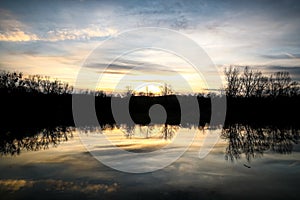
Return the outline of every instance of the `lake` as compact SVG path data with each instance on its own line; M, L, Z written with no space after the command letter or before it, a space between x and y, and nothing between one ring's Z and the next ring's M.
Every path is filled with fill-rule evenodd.
M43 129L34 134L14 135L8 132L1 139L0 182L0 194L3 199L80 199L84 198L91 199L219 199L298 199L300 194L298 187L300 180L300 158L299 129L292 127L256 126L237 124L228 125L223 128L219 127L210 128L191 125L178 126L174 125L157 124L145 126L139 125L130 126L125 124L119 125L108 125L101 128L86 128L60 127L53 129ZM168 159L165 155L152 159L150 164L141 162L137 165L126 158L127 153L149 155L154 152L158 152L162 149L176 151L180 149L186 150L181 157L170 164L155 171L152 165ZM115 159L121 171L109 167L97 160L97 156L109 156ZM148 173L128 173L124 171L137 168ZM213 146L206 156L199 158L199 151L208 150ZM114 149L122 150L123 154L113 155ZM107 142L103 143L103 135Z

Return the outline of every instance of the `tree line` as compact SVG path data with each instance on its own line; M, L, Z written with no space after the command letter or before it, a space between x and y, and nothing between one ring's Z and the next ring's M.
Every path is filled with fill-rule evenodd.
M65 94L71 94L73 91L73 86L69 85L69 83L63 82L59 80L55 79L56 80L51 80L49 76L33 75L29 75L28 77L24 77L22 73L2 71L1 73L0 71L0 91L2 94L5 93L33 93L52 94L56 94L60 95Z
M285 96L289 97L296 96L300 94L300 85L298 81L293 81L290 76L289 72L285 72L283 71L274 73L269 76L263 75L262 71L255 71L246 66L242 72L241 72L238 67L230 66L224 70L225 77L226 81L225 92L228 97L272 97Z
M231 97L268 97L289 96L287 97L298 96L300 93L300 85L298 81L293 81L289 73L283 71L272 74L268 76L264 75L261 71L253 70L248 67L244 67L244 69L240 71L240 67L231 66L224 69L226 84L224 88L226 96ZM65 94L71 94L75 92L74 87L67 83L56 79L52 79L48 76L34 75L30 75L24 78L23 73L2 71L0 74L0 93L4 94L7 93L29 93L52 94L62 95ZM107 96L105 92L103 91L77 90L76 93L87 94L103 97ZM165 85L161 87L161 95L164 96L175 93L174 92L170 85ZM127 91L125 96L146 96L143 94L136 94L127 86ZM153 96L151 95L145 95L148 96Z

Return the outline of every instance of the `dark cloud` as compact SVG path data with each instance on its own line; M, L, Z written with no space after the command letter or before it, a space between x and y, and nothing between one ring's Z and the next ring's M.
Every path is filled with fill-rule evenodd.
M300 66L265 66L264 69L269 72L272 73L284 71L285 72L289 72L290 76L291 74L292 79L296 81L300 81Z
M123 72L122 72L115 70L107 70L106 69L105 74L116 75L124 75L125 73ZM98 73L102 73L102 71L98 71ZM127 74L133 74L131 73L126 73Z
M120 64L116 64L100 63L87 63L89 64L85 64L84 67L94 69L107 69L105 68L112 70L117 70L115 71L122 70L129 70L135 67L136 66L130 65Z
M268 75L278 72L289 72L289 75L290 73L292 79L296 81L300 81L300 65L298 66L289 66L271 65L248 65L249 68L255 71L261 71L263 74ZM242 73L244 69L247 65L232 65L238 68L241 73ZM228 66L219 66L220 68L224 68Z
M125 60L121 59L123 60L118 60L118 62L112 64L102 63L89 63L84 66L91 69L105 69L105 74L130 74L132 75L140 73L138 72L145 73L149 73L164 74L166 75L178 72L183 73L188 73L188 71L180 70L176 70L173 68L163 65L152 63L141 62L128 60ZM102 71L98 71L98 73L102 73Z
M300 54L292 54L287 53L283 54L269 55L262 55L262 57L270 59L300 59Z
M277 72L280 71L287 71L291 73L292 74L300 76L300 66L291 66L293 67L289 66L267 66L266 69L268 69L268 70Z

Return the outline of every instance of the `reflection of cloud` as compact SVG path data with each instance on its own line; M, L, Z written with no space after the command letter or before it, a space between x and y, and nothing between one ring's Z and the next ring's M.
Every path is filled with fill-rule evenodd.
M0 180L0 188L3 189L11 191L17 191L24 187L32 187L34 182L33 181L29 181L21 179L19 180L11 179L8 179L4 180Z
M77 182L58 180L48 179L50 180L42 180L30 181L22 179L6 179L4 180L0 180L0 188L5 190L12 191L17 191L21 189L22 188L30 188L34 186L35 185L45 185L46 190L67 191L75 191L84 193L97 192L106 192L108 193L117 191L118 186L117 182L110 185L102 184L92 184L84 182Z
M47 185L47 188L49 188L53 190L57 190L61 191L64 190L73 191L77 191L85 193L94 192L101 192L99 191L108 192L113 192L117 190L118 184L116 183L111 184L113 185L97 184L82 183L71 182L73 181L54 180L50 179L51 180L39 181Z

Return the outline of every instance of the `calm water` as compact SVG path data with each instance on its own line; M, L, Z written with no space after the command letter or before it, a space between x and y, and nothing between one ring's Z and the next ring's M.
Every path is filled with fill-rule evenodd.
M291 128L257 127L238 125L232 125L224 129L217 128L210 131L205 128L199 128L194 126L182 127L169 125L134 126L121 125L117 127L106 127L101 131L113 145L130 152L139 153L153 152L162 148L168 148L179 134L189 137L192 133L196 133L194 141L185 153L177 161L162 169L154 172L139 174L133 174L117 171L106 166L97 160L88 152L81 140L97 140L101 130L95 129L59 129L55 131L44 130L41 134L31 136L2 139L1 143L0 178L0 194L2 199L80 199L84 198L93 199L219 199L284 199L299 199L300 167L300 158L299 131ZM210 143L209 135L218 133L219 139L210 153L204 159L199 159L199 151L203 146L203 142L206 137ZM93 150L107 152L111 147L100 144L92 146ZM176 147L180 148L180 142Z

